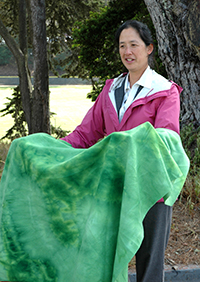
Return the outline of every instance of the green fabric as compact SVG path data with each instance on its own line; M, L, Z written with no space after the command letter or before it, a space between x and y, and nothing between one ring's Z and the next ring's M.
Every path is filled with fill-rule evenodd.
M46 282L123 282L128 281L128 263L137 251L143 238L142 220L147 212L160 198L164 197L167 204L172 205L180 192L186 177L189 166L189 161L181 145L180 137L173 131L162 129L155 130L148 122L129 131L117 133L113 133L89 149L75 149L64 141L55 139L47 134L41 133L35 134L13 141L8 154L0 186L0 280L31 282L35 281Z

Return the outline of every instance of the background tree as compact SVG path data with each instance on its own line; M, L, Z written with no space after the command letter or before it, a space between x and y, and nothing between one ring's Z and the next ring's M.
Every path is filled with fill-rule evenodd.
M200 144L200 4L199 0L175 0L171 1L167 0L144 0L146 4L155 26L160 57L167 71L168 77L183 87L183 91L181 95L181 134L183 145L190 159L190 170L182 194L187 201L191 208L194 208L194 202L199 203L200 191L200 154L199 150Z
M155 38L155 30L147 9L145 3L139 0L130 1L126 0L115 0L109 2L108 6L95 13L90 13L90 16L87 20L75 23L72 35L72 50L70 55L66 59L67 66L65 76L72 76L77 75L82 78L88 78L92 80L93 90L88 96L95 100L102 89L106 79L115 77L126 70L121 62L118 50L115 41L115 32L122 22L132 18L145 22L150 28ZM155 69L161 73L166 74L164 69L161 64L161 62L158 57L155 62Z
M183 92L181 96L181 126L192 122L195 128L200 127L200 4L199 0L144 0L147 6L156 30L157 39L159 50L159 55L167 71L168 77L184 88Z
M87 1L83 0L77 1L70 0L66 1L59 1L50 0L45 3L45 0L3 0L0 4L0 34L13 54L17 62L20 84L20 92L18 90L14 92L20 94L25 119L28 125L29 133L40 132L45 132L50 133L49 108L48 66L47 59L49 62L50 69L54 69L54 58L57 53L67 49L67 41L70 36L73 22L78 19L83 19L89 15L89 11L97 9L105 1L99 1L93 0ZM28 65L28 47L33 47L34 63L34 87L32 87L30 72ZM48 40L48 58L47 58L47 38Z
M47 56L46 28L46 21L45 0L30 0L30 2L27 2L29 6L31 22L32 22L31 28L32 30L32 41L34 61L34 89L32 93L30 109L31 115L30 121L31 127L29 129L29 133L42 132L50 133L50 124L49 101L49 78ZM27 15L25 9L23 14ZM19 23L22 24L21 18ZM19 1L25 1L21 0Z
M59 75L56 69L57 66L65 66L67 62L65 59L59 60L57 59L56 55L62 53L67 58L71 52L71 43L72 37L71 37L73 26L76 21L83 21L88 18L91 12L99 11L101 7L105 6L105 0L77 0L79 1L68 0L62 1L64 0L53 1L55 0L50 0L46 2L47 28L48 55L50 69L56 74L54 75ZM73 67L71 61L69 61L71 67ZM77 72L76 74L73 76L77 76Z
M27 56L28 52L27 29L27 21L26 4L25 0L19 0L18 5L18 24L19 36L18 38L19 44L9 32L1 20L0 21L0 33L4 40L16 59L19 74L20 90L25 117L28 127L29 133L32 133L41 131L49 133L50 129L48 99L49 94L48 83L48 70L46 50L46 31L45 24L46 20L45 13L45 1L35 1L33 0L27 1L28 5L30 26L33 36L33 45L35 64L34 89L32 89L32 84L27 62L28 60ZM14 28L13 32L15 32Z

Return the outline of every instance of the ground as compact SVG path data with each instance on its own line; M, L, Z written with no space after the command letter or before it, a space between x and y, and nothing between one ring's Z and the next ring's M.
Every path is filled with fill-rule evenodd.
M173 218L170 237L166 253L165 263L172 265L177 264L184 264L188 265L191 264L195 264L200 265L200 220L199 222L200 214L200 205L196 205L190 212L189 208L184 205L177 202L174 206Z
M192 210L185 204L181 203L178 201L174 204L173 211L173 216L170 236L167 249L165 255L165 262L166 268L182 268L185 266L200 266L200 219L199 221L200 215L200 204L195 205ZM129 265L130 270L134 270L135 266L135 258L133 258Z

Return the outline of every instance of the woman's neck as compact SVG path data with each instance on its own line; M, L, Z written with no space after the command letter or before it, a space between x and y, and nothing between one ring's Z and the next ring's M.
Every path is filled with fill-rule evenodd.
M148 68L146 68L141 72L129 72L129 78L130 88L138 81L146 70Z
M140 79L141 75L135 76L136 75L132 76L131 75L129 72L129 79L130 87L131 89L133 85Z

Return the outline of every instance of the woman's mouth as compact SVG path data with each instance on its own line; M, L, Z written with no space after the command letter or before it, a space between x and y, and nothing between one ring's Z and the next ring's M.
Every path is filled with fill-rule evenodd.
M135 59L128 58L124 59L128 62L133 62L134 60Z

